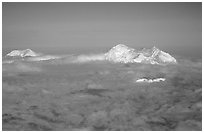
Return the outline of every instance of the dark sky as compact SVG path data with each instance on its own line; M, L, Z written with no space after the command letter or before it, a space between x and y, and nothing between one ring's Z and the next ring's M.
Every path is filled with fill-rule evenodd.
M98 48L103 47L111 47L120 43L122 43L135 48L139 48L144 47L149 48L154 45L165 51L169 51L176 54L180 53L184 55L202 57L202 2L198 3L3 3L2 6L3 10L2 14L3 28L3 48L10 48L14 49L23 48L34 48L38 49L43 48L54 49L66 49L75 47L81 49L88 47Z

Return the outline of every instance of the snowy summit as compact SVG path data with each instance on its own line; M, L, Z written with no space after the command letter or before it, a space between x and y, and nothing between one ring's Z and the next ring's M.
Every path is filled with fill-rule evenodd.
M40 55L36 53L30 49L25 49L27 50L14 50L6 55L7 56L17 57L15 56L20 57L18 56L22 57L33 57L38 56Z
M27 49L23 50L14 50L7 54L6 57L21 57L20 59L28 61L43 61L50 60L59 59L60 57L61 56L50 55L46 55L39 53L37 53L33 51L30 49ZM4 61L4 63L12 63L15 61L13 60L9 61L11 60L7 61ZM26 58L26 59L24 58L25 56Z
M126 47L128 46L121 44L119 44L109 50L105 55L106 60L112 61L114 62L129 63L134 63L134 59L136 55L137 54L133 51L136 51L132 48Z

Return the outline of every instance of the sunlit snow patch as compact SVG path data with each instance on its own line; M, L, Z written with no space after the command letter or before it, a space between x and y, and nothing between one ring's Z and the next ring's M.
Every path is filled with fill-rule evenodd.
M165 78L161 78L151 79L141 78L143 79L139 79L135 81L141 83L142 82L151 83L156 82L165 81Z

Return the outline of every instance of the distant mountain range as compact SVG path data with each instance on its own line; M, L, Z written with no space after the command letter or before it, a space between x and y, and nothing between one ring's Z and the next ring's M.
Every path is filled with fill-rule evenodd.
M112 48L106 53L94 55L80 55L75 57L73 62L80 62L99 61L103 61L103 60L112 62L117 63L136 63L155 64L163 65L168 64L175 64L177 63L176 59L169 54L158 49L159 48L154 47L150 49L145 49L145 48L139 51L138 51L123 44L118 44ZM31 49L27 49L25 50L14 50L7 54L5 58L9 58L8 57L12 58L16 58L28 61L41 61L48 60L59 59L65 57L66 59L66 56L60 56L46 55L32 51ZM11 61L6 60L8 61L4 61L3 63L12 63L13 61L9 60Z

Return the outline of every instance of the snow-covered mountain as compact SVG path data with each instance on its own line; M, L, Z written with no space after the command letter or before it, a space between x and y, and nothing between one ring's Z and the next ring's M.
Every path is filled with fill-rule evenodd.
M4 63L9 61L9 63L11 63L16 60L12 58L14 57L18 57L17 59L23 60L26 61L41 61L58 59L62 58L66 58L66 59L70 58L70 63L84 63L94 61L108 61L116 63L136 63L155 64L163 65L166 64L175 64L177 63L176 59L169 54L163 51L162 51L155 47L148 49L136 50L127 46L123 44L118 44L112 48L106 53L96 54L84 55L72 56L62 55L58 56L52 55L48 55L37 53L31 50L32 49L20 50L15 50L7 54L6 57L10 57L13 59L4 61Z
M126 47L128 46L121 44L119 44L109 50L106 54L105 52L105 59L109 61L124 63L134 63L134 58L137 56L135 50L132 48Z
M14 50L7 54L6 56L17 57L33 57L41 55L37 53L36 53L30 49L25 49L27 50Z
M9 64L19 60L28 61L43 61L50 60L59 59L60 57L61 56L50 55L46 55L39 53L37 53L33 51L30 49L27 49L23 50L14 50L7 54L4 59L6 59L2 62L5 64L6 62L6 64L10 63Z
M158 49L159 48L154 47L151 49L142 49L141 51L137 51L134 49L122 44L119 44L117 45L108 51L105 55L105 59L110 61L124 63L138 63L155 64L175 64L177 63L176 59L169 54L165 52Z

